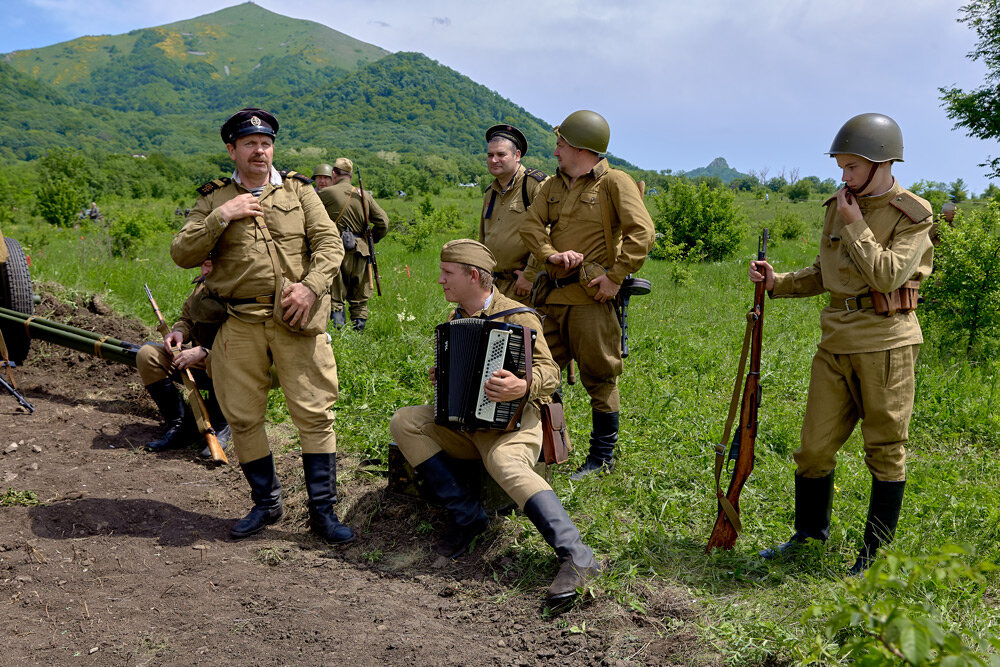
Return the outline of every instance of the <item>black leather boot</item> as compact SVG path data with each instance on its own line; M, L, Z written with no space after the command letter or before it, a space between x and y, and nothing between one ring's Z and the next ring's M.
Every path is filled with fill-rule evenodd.
M228 452L232 445L232 435L231 430L218 402L215 394L214 389L209 389L209 396L204 402L209 415L210 422L216 433L217 439L224 452ZM211 459L212 457L210 449L206 443L204 447L198 453L199 458L206 459Z
M343 310L337 310L331 312L331 319L334 325L335 329L339 330L343 328L346 323L346 319L345 314Z
M436 496L449 511L451 519L448 527L440 539L437 548L438 553L448 558L455 558L465 553L472 542L488 528L489 520L480 502L468 491L459 485L451 471L446 453L440 452L415 467L415 471L423 476Z
M607 474L613 471L614 465L614 450L618 439L619 425L619 412L603 412L592 410L592 428L589 453L585 461L569 478L574 481L578 481L593 473Z
M888 544L893 540L903 501L905 481L888 482L876 480L873 476L870 502L864 535L864 542L855 563L849 570L849 575L858 575L867 570L877 554L878 549L882 546Z
M173 448L185 447L189 442L188 433L185 427L185 418L186 406L172 379L166 378L146 386L147 390L157 406L164 421L167 429L161 437L146 444L146 448L151 451L157 452Z
M366 319L360 318L354 318L352 321L354 331L360 332L364 331L366 324Z
M251 488L251 495L254 505L250 512L232 527L229 535L234 539L241 539L260 532L270 525L279 521L283 515L283 509L281 501L281 485L277 476L272 454L240 465Z
M579 531L566 512L555 493L549 489L534 494L525 504L524 512L540 532L544 539L555 551L560 564L559 570L547 592L547 601L551 602L570 599L577 594L577 589L586 585L588 581L600 573L600 568L596 561L592 550L583 542Z
M344 544L354 541L355 535L351 528L340 522L333 506L337 503L336 463L336 453L322 454L303 453L302 457L306 487L309 498L308 504L311 531L330 544Z
M772 548L762 550L758 553L762 558L769 559L777 557L795 547L803 544L809 539L815 539L824 542L828 539L832 513L832 506L834 487L834 473L832 470L827 476L820 478L807 478L795 475L795 532L788 541Z

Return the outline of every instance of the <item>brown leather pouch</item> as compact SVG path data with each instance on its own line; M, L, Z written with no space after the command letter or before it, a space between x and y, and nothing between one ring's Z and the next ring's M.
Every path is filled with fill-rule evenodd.
M903 286L889 293L871 291L872 304L876 314L890 316L900 313L906 313L916 309L919 302L919 281L907 281Z
M541 415L543 434L543 454L545 463L550 465L565 463L568 459L571 446L569 433L566 425L564 410L559 394L554 394L552 403L541 404Z

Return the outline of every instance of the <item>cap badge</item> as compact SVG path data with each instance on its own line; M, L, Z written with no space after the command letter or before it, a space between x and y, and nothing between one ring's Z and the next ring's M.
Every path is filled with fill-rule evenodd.
M262 121L257 116L253 116L250 118L250 122L253 126L258 127L262 125Z

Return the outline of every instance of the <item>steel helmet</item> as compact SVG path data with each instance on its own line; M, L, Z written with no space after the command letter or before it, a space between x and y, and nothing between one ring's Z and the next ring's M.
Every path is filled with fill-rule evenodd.
M858 155L876 163L891 161L903 161L903 143L901 130L896 122L888 116L877 113L864 113L851 118L841 128L835 137L827 154L831 155L844 154Z
M604 117L594 111L586 110L580 110L572 113L559 125L554 128L554 132L571 146L576 148L589 150L598 154L603 154L607 152L610 136L610 128Z
M333 177L333 169L331 165L326 163L321 163L314 168L313 175L313 179L320 175L324 176Z

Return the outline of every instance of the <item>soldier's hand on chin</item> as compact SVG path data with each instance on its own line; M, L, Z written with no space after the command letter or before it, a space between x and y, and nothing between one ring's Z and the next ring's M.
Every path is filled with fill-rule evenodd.
M228 201L218 208L219 214L227 223L232 221L255 216L262 215L262 209L257 197L250 193L244 193Z
M857 201L857 197L851 195L846 187L842 187L836 194L838 207L837 212L847 225L864 219Z
M284 313L282 318L292 326L297 326L305 323L312 306L316 299L316 294L310 289L301 283L294 283L283 288L281 299L281 303Z
M495 402L509 401L519 399L524 396L527 390L527 381L518 377L509 371L501 369L494 372L492 376L488 379L485 385L485 393L488 399Z
M602 275L592 280L588 283L588 287L597 287L598 291L593 298L594 300L602 303L614 298L620 290L620 285L614 282L606 275Z

